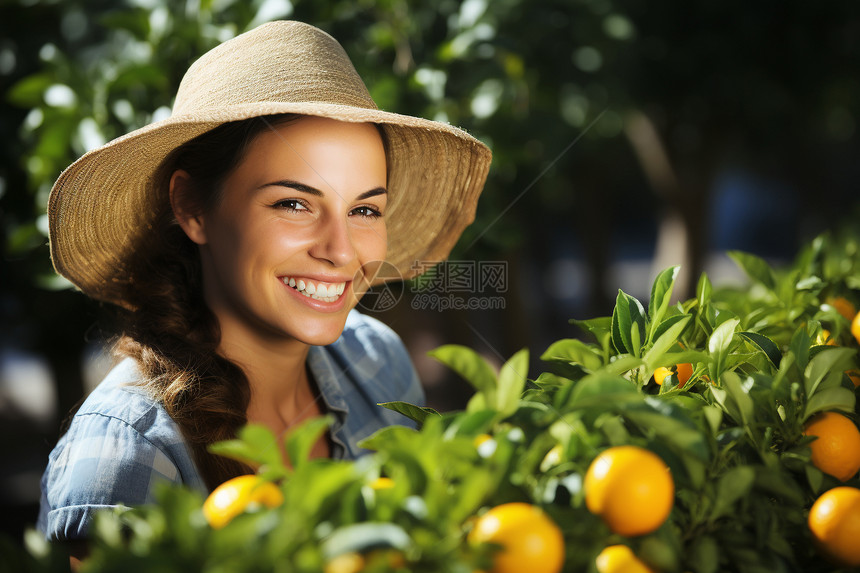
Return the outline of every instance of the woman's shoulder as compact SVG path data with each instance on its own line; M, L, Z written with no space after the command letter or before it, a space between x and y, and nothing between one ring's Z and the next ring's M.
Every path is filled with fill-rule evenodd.
M51 453L42 480L42 500L38 527L51 539L74 539L85 535L93 512L102 507L121 504L130 506L150 502L158 482L184 483L196 489L205 490L179 430L162 405L139 386L141 376L134 362L127 359L114 368L90 394L72 418L68 429Z

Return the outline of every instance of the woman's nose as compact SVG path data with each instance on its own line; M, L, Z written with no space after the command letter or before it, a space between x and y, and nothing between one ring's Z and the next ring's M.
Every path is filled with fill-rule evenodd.
M356 252L348 222L347 220L335 217L327 217L322 220L318 230L318 236L309 252L314 258L326 260L336 267L345 266L356 258Z

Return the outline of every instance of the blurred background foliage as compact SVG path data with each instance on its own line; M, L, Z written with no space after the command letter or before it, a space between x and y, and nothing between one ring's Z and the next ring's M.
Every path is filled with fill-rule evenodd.
M431 404L442 409L462 406L468 391L423 357L426 351L442 343L467 343L496 361L527 345L538 355L554 339L575 334L566 320L609 313L617 287L639 296L660 268L683 263L676 296L686 299L702 269L720 281L723 249L740 248L774 260L790 258L801 241L851 215L860 178L856 125L860 112L860 4L846 0L829 2L644 2L640 0L251 0L0 0L0 275L0 407L3 441L0 499L11 518L3 526L15 534L35 519L39 475L64 415L85 391L88 365L100 350L99 309L52 274L46 239L45 201L55 179L75 158L117 136L168 115L176 87L189 64L209 48L265 21L291 17L324 28L343 44L381 108L446 121L463 127L492 147L495 159L476 219L451 257L456 260L505 260L509 266L504 312L416 310L404 302L381 316L403 335L426 384Z

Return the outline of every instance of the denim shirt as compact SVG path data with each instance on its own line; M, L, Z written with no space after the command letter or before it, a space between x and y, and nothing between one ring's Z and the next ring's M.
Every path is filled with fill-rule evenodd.
M37 527L50 540L84 539L94 511L119 505L134 506L152 502L155 484L165 481L184 485L207 495L207 490L178 427L160 403L151 397L138 385L140 374L134 361L128 358L115 367L88 397L75 415L69 428L51 453L41 483L41 504ZM336 419L330 430L332 441L332 458L353 459L367 452L358 446L358 442L384 427L395 424L411 425L410 421L398 413L379 407L377 403L400 400L423 405L423 391L407 352L398 336L380 321L351 311L341 338L326 347L311 346L307 362L328 411Z

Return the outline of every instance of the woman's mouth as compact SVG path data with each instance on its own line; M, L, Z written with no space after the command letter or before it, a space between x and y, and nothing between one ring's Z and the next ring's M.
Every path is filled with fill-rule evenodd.
M307 278L300 278L283 276L281 280L284 284L293 288L302 294L310 298L328 303L336 301L343 293L347 282L329 283L311 280Z

